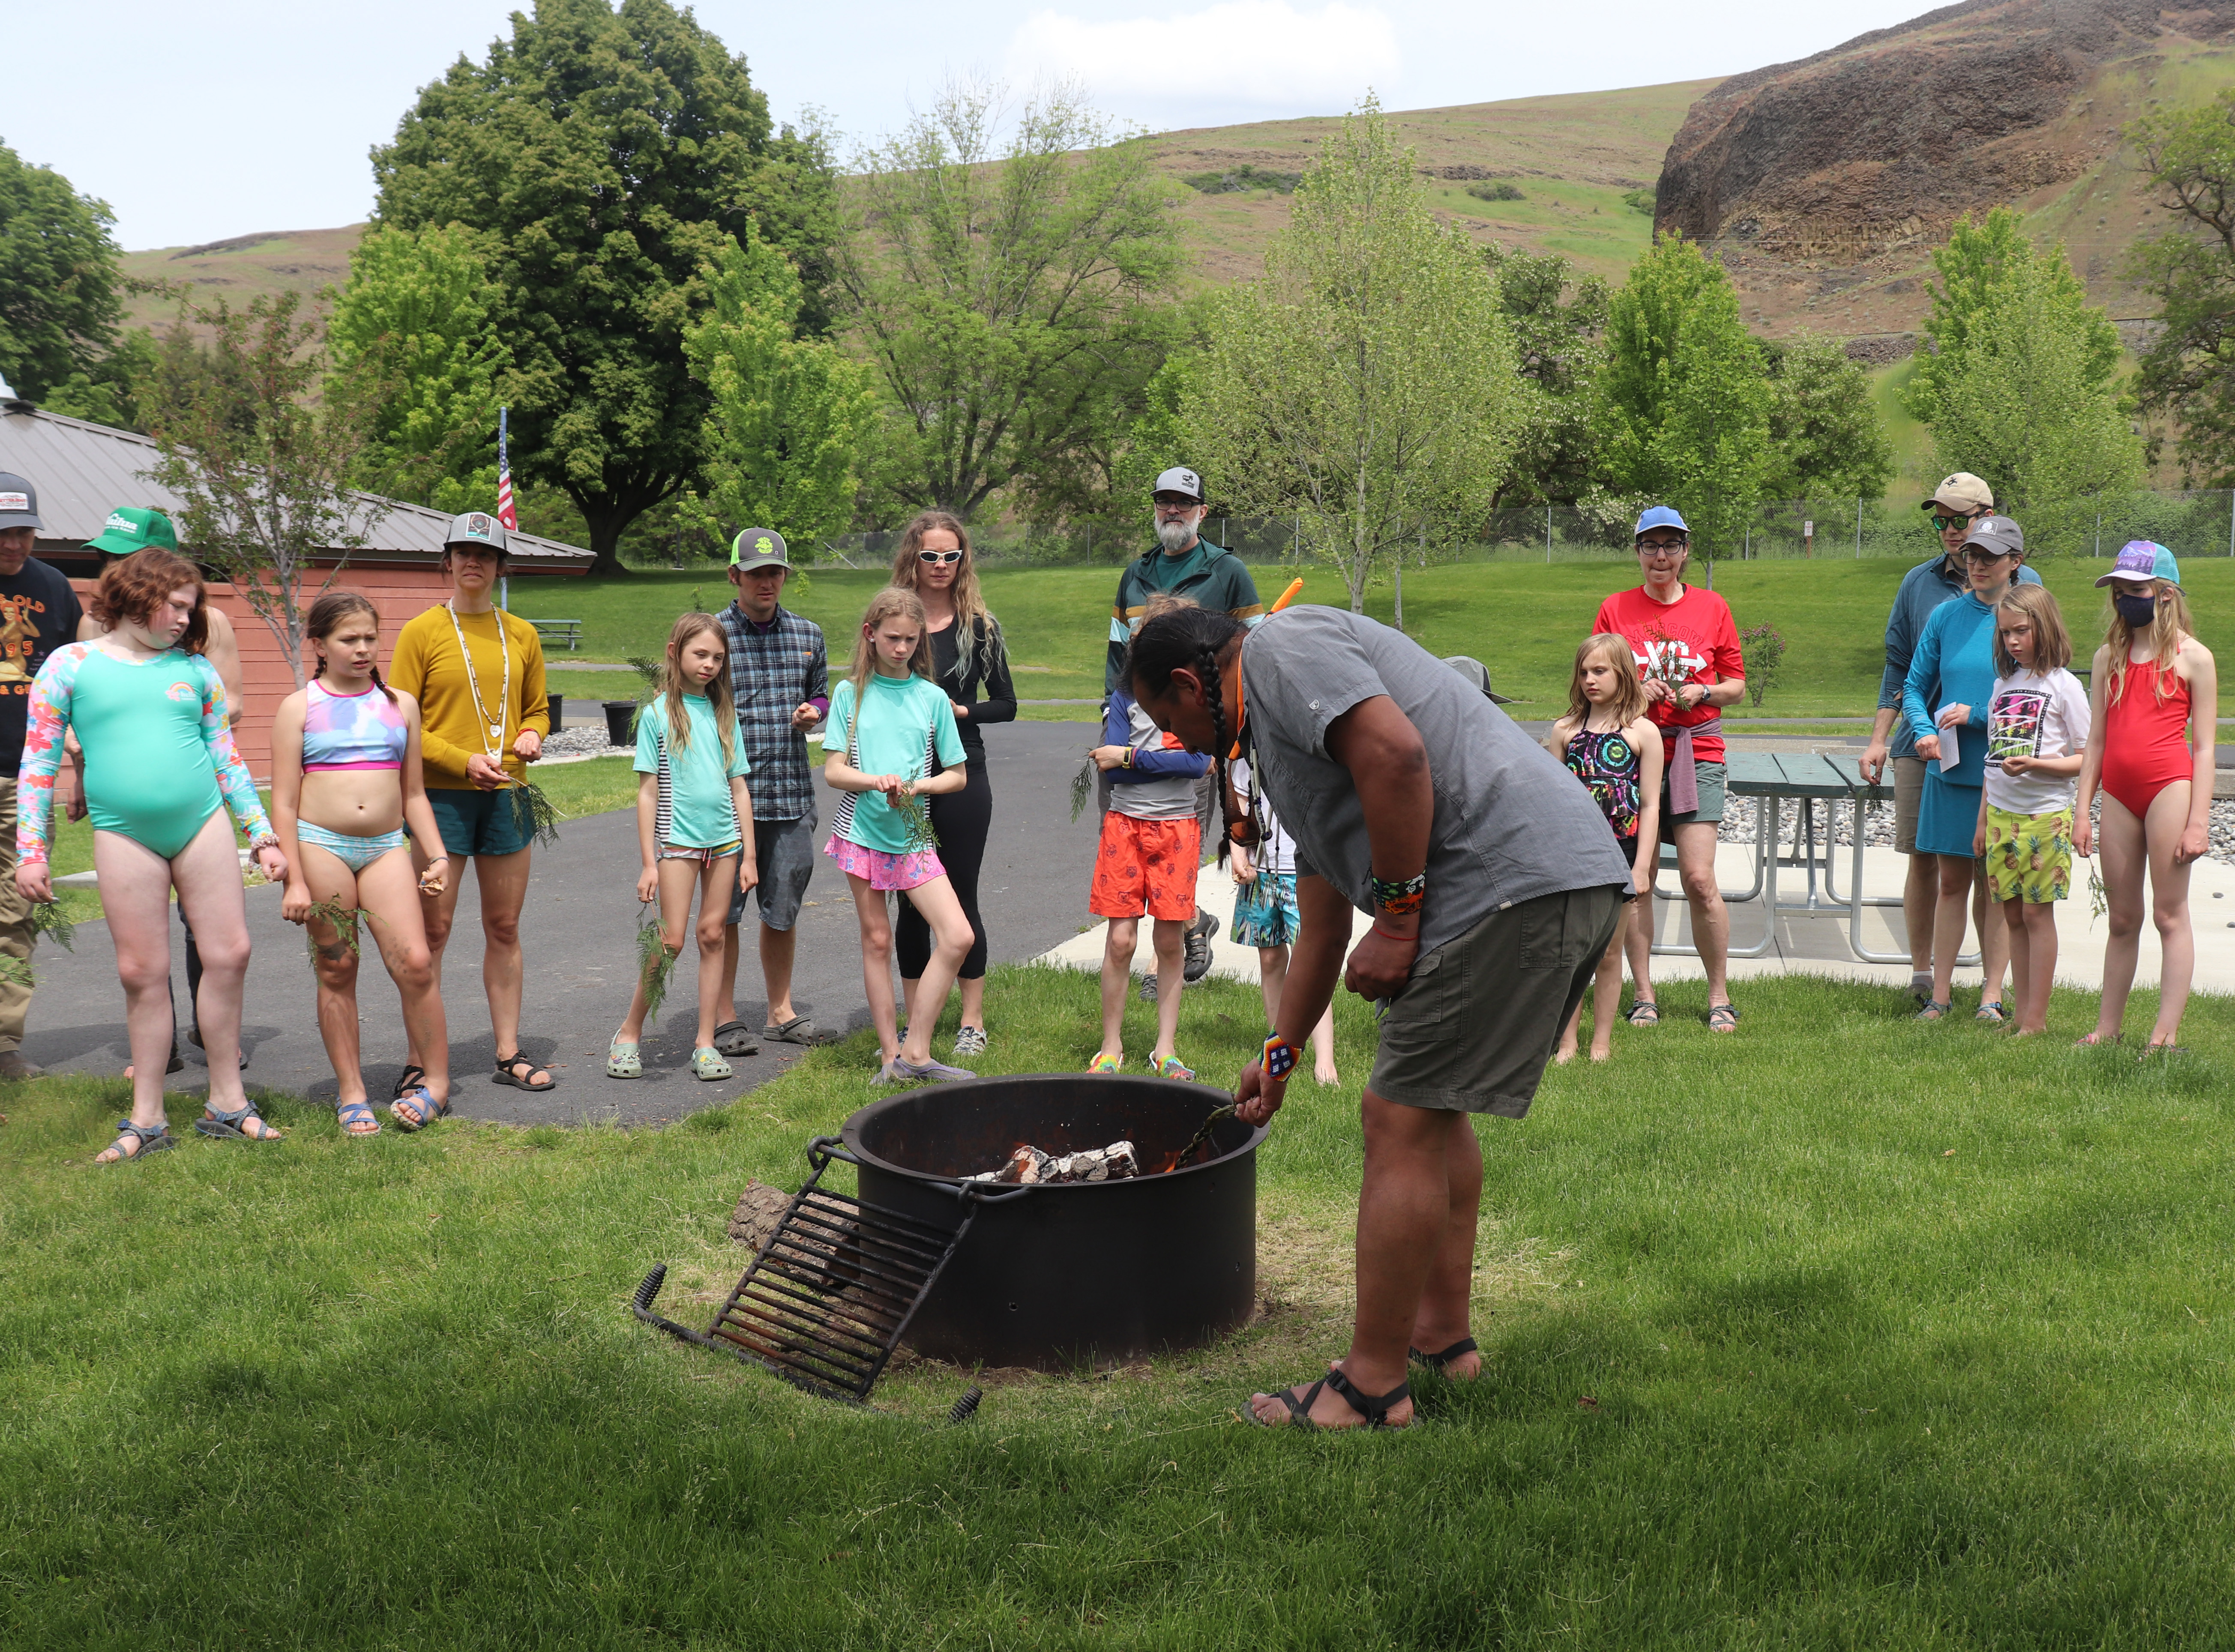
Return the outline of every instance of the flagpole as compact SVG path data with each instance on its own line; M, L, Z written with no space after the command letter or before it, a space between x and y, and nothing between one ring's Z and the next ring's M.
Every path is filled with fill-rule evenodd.
M498 433L499 473L497 496L497 515L508 534L517 532L518 524L508 463L508 406L501 405ZM501 575L498 606L508 611L508 578Z

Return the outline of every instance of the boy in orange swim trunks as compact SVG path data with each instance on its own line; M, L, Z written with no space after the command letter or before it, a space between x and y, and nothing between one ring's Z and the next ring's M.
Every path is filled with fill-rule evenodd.
M1161 732L1126 692L1113 690L1104 711L1104 742L1090 754L1111 783L1111 805L1104 818L1091 895L1091 911L1108 920L1101 983L1104 1027L1100 1050L1087 1071L1093 1073L1117 1073L1124 1061L1122 1025L1143 912L1154 920L1153 947L1157 964L1157 1039L1150 1062L1158 1076L1189 1080L1196 1076L1173 1052L1183 978L1185 929L1196 913L1196 882L1202 849L1194 784L1208 770L1209 758L1188 752Z

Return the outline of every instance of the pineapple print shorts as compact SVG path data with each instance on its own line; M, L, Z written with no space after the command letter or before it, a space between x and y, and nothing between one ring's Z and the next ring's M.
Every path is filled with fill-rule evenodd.
M2065 899L2068 893L2071 881L2073 814L2071 810L2027 816L2001 810L1989 804L1985 811L1986 826L1984 862L1990 898L1997 901L2021 901L2030 903L2044 903Z

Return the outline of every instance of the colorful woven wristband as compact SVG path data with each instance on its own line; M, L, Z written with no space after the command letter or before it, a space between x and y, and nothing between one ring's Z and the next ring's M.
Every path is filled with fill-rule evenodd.
M1298 1046L1275 1032L1268 1036L1262 1047L1262 1070L1268 1076L1277 1079L1285 1079L1295 1067L1301 1053Z
M1399 916L1418 914L1423 908L1427 881L1424 869L1406 880L1388 880L1375 876L1371 878L1371 895L1376 908Z

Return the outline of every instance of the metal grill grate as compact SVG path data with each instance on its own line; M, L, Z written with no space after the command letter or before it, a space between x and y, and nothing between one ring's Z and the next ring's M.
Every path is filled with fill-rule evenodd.
M650 1311L666 1270L660 1263L639 1287L633 1309L638 1317L681 1338L756 1361L809 1392L856 1402L863 1400L883 1371L909 1321L972 1224L979 1202L960 1200L956 1226L946 1228L819 1186L836 1143L823 1137L809 1149L815 1170L705 1334L691 1331Z

